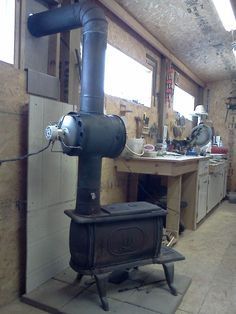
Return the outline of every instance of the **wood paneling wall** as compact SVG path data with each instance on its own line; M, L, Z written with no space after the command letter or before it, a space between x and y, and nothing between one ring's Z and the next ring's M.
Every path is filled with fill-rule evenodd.
M26 162L15 162L0 165L0 263L0 305L7 303L16 297L22 289L24 285L25 237L25 216L26 194ZM0 159L21 155L26 153L27 149L27 104L28 98L25 92L25 76L24 72L17 70L12 66L6 63L0 62L0 155Z
M222 137L223 145L230 150L229 163L228 189L231 191L236 191L236 127L236 112L229 112L227 120L225 121L227 111L225 102L227 98L231 96L235 96L236 88L236 80L225 80L223 81L219 81L208 83L206 89L206 93L209 95L207 100L209 111L209 119L212 120L214 129L216 135L220 135Z

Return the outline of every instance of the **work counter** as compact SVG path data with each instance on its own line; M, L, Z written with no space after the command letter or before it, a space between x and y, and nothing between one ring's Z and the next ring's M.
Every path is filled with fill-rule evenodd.
M179 223L181 219L187 229L196 230L196 214L197 192L198 172L204 171L204 167L208 169L209 167L209 158L200 156L170 156L159 156L154 158L148 157L140 157L129 159L119 158L115 160L116 171L129 173L128 201L133 201L137 200L138 182L138 174L148 174L167 177L167 211L166 228L169 233L177 240L179 236ZM180 211L181 200L184 200L188 204L186 208Z

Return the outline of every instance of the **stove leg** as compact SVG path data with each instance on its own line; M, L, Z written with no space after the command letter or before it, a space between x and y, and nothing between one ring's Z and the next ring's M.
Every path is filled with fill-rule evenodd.
M105 311L109 311L109 306L106 295L107 282L108 276L106 275L94 275L97 287L98 292L102 305L103 310Z
M174 282L174 263L165 263L167 264L162 264L164 271L167 283L170 290L171 294L177 296L177 291L173 284Z

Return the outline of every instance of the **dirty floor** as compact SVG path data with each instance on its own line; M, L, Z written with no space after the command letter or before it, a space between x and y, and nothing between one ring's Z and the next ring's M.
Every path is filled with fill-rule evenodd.
M192 282L179 307L175 314L232 314L236 314L236 204L231 204L226 201L219 206L199 227L195 232L186 231L178 243L175 248L186 257L186 260L175 264L176 273L185 275L192 278ZM16 301L0 309L0 314L43 314L47 313L26 304ZM94 307L94 314L97 312Z

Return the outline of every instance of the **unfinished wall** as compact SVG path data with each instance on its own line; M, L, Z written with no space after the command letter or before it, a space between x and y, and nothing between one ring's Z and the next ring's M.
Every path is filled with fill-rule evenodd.
M227 120L225 121L227 111L225 102L227 98L233 95L235 96L236 88L235 84L235 80L225 80L221 81L212 82L207 84L206 90L209 89L208 93L209 97L208 101L209 105L209 119L213 121L213 125L215 133L215 135L219 135L222 137L223 145L229 149L229 161L228 184L228 189L231 191L236 191L236 133L235 122L236 117L234 112L229 112Z
M229 97L232 90L232 82L229 80L225 80L223 81L219 81L208 83L206 87L209 91L209 98L208 100L209 104L208 108L209 112L209 117L213 122L214 132L215 130L216 135L220 135L222 137L224 146L229 147L228 139L229 132L228 125L229 121L229 117L226 123L225 121L226 113L227 112L226 107L225 101L227 97Z
M0 165L0 258L0 306L14 299L19 293L24 283L25 239L25 219L26 185L26 162L15 162ZM0 61L0 132L1 136L0 141L0 159L2 159L20 155L26 153L27 133L27 96L25 93L25 76L23 71L17 70L12 66Z

